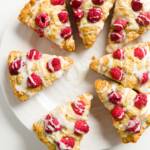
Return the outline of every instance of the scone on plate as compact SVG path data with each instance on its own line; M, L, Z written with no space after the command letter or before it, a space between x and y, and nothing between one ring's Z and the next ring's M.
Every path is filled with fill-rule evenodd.
M44 37L43 36L54 42L54 43L58 45L62 48L68 51L74 51L75 49L75 43L73 39L71 26L70 25L68 13L66 9L66 7L65 0L30 0L25 6L22 10L18 18L23 23L34 30L34 31L38 33L40 37Z
M148 0L117 0L116 3L112 20L108 37L108 42L106 50L107 52L112 53L114 49L121 48L128 43L136 39L142 35L145 32L149 30L150 30L150 1Z
M56 149L63 150L80 150L80 143L84 135L84 134L88 133L89 129L89 126L87 122L90 109L91 105L92 95L87 93L86 93L81 96L77 97L76 97L74 101L69 101L64 104L60 106L59 106L43 118L37 122L33 124L33 129L37 136L43 143L47 145L49 150L58 150Z
M116 49L112 54L108 54L100 58L101 59L93 58L93 59L90 65L91 68L95 71L118 82L120 82L123 86L132 88L136 90L140 91L144 93L150 93L150 46L150 42L146 42L144 43L139 43L133 46L129 46L121 49Z
M115 1L116 0L70 0L70 6L72 7L74 15L74 19L76 22L78 27L79 35L83 41L84 44L86 48L88 48L92 46L95 42L98 35L103 28L104 27L104 23L107 18L109 14L110 9L112 8Z
M65 71L69 69L73 62L72 58L45 54L43 54L39 51L35 49L31 49L31 50L27 52L17 51L13 51L9 53L8 59L9 79L15 95L21 100L19 101L25 101L29 99L32 96L36 94L45 88L49 87L55 80L59 79L63 75Z
M121 138L123 143L127 143L131 142L135 143L140 137L146 128L149 127L150 123L150 112L149 108L150 100L150 95L147 95L142 93L138 93L133 90L129 88L125 88L121 85L110 81L102 80L96 80L95 85L96 91L100 100L107 110L111 112L113 122L113 126L115 127Z

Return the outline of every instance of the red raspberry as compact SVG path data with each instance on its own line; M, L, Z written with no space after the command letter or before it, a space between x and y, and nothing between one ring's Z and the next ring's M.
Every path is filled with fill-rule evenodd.
M69 38L72 36L72 31L71 27L64 27L66 28L62 29L61 33L61 37L67 40Z
M34 73L33 73L28 77L27 82L27 87L32 88L36 88L42 85L42 80L39 75L38 75Z
M144 84L149 80L149 76L148 72L144 72L146 73L143 73L141 80L140 78L140 83L143 84Z
M9 66L9 71L11 75L18 75L20 70L23 65L24 67L24 63L21 61L23 60L17 59L13 61Z
M102 17L102 13L103 14L101 9L99 8L93 8L89 9L89 10L87 18L89 22L94 23L98 22Z
M112 111L111 113L114 118L120 120L122 120L125 114L124 109L123 108L119 106L115 106Z
M112 32L110 35L111 42L112 41L118 43L119 43L124 40L125 36L123 32Z
M134 118L134 119L129 120L128 125L126 130L129 132L137 133L140 132L141 128L141 124L139 120L138 122L138 120Z
M52 74L52 72L56 72L60 70L61 70L61 62L59 58L53 58L52 60L47 63L47 68Z
M114 51L112 55L113 55L113 58L121 60L122 59L124 59L124 50L122 49L118 49Z
M66 11L62 11L58 14L59 20L63 23L69 22L68 21L68 12Z
M64 5L65 1L66 0L50 0L52 5Z
M120 81L123 79L123 74L124 76L123 70L119 67L113 67L115 68L111 68L110 72L112 79Z
M119 32L126 28L126 27L128 23L128 21L124 19L118 18L120 19L115 20L113 24L114 31Z
M85 110L85 103L84 102L80 100L80 101L73 102L71 105L74 112L78 115L83 115L83 114Z
M76 120L74 132L78 134L84 134L88 133L89 129L89 127L86 121L82 120L78 120L77 122Z
M131 5L133 10L136 11L140 11L142 9L143 5L141 1L139 0L132 0Z
M27 58L30 60L38 60L42 57L42 53L36 49L31 49L27 54Z
M35 29L35 31L39 36L40 37L44 37L44 30L41 28L37 29Z
M76 9L78 10L74 10L74 17L77 22L81 20L83 18L84 14L84 12L80 9Z
M140 13L136 20L137 23L141 26L146 26L150 25L150 12L143 12L145 13Z
M135 48L134 51L134 56L141 60L144 58L147 53L147 51L143 48L142 48L138 47L140 48Z
M112 93L108 94L109 101L113 103L114 104L120 104L121 103L122 95L121 97L120 93L116 92L110 92Z
M37 25L41 28L46 28L48 26L50 22L49 17L47 13L42 13L36 17L35 20L36 25Z
M147 105L147 95L146 95L142 93L138 93L140 94L136 94L138 95L136 96L134 104L136 108L137 107L139 109L141 109Z
M70 4L74 9L78 9L81 5L83 1L84 0L72 0L70 3Z
M46 133L50 133L54 132L59 131L63 128L62 127L57 119L50 114L48 114L45 119L44 123L45 127L45 131Z
M92 0L92 2L96 5L102 5L103 4L105 0Z

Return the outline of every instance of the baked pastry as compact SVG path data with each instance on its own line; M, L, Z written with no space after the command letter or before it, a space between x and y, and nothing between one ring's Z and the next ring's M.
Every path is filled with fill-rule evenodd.
M107 52L112 53L114 49L121 48L124 46L128 43L136 39L142 35L145 32L149 30L150 30L150 8L149 1L147 0L117 0L116 3L112 20L108 37L108 42L106 50Z
M74 20L76 21L78 27L79 35L83 41L84 44L86 48L88 48L92 46L95 42L98 35L103 28L105 20L106 20L109 14L110 9L112 8L115 1L116 0L71 0L70 2L71 8L72 6L74 16Z
M80 143L85 133L86 134L89 130L89 126L87 122L88 118L89 111L91 106L91 103L92 95L86 93L81 96L77 97L74 101L67 102L63 105L59 106L54 110L48 114L48 115L37 122L33 124L33 129L36 134L41 141L47 145L49 150L57 150L55 149L64 150L79 150L80 148Z
M95 85L96 91L100 100L107 110L109 110L112 116L113 124L113 125L117 130L121 138L123 143L127 143L131 142L135 143L140 137L146 128L149 127L150 123L150 114L148 106L149 108L150 99L149 95L144 94L142 93L138 93L133 90L129 88L125 88L121 85L116 83L104 80L96 80Z
M140 91L144 93L150 93L150 75L149 77L150 71L150 42L146 42L144 43L140 43L133 46L129 46L124 48L115 50L112 54L110 54L106 55L99 59L95 58L93 58L91 65L90 65L92 69L99 73L116 81L121 83L123 86L132 88L136 90Z
M13 89L14 93L21 101L25 101L29 99L32 96L36 94L45 88L51 85L54 81L58 79L63 75L65 71L69 69L73 61L71 58L45 54L43 54L39 51L35 49L32 49L28 52L14 51L10 52L8 59L9 77L11 85Z
M72 30L70 24L67 9L66 11L66 7L65 0L30 0L25 6L22 10L18 18L19 18L20 21L26 25L31 28L38 33L40 37L44 37L43 36L54 42L54 43L58 45L62 48L69 51L74 51L75 49L75 45L72 34Z

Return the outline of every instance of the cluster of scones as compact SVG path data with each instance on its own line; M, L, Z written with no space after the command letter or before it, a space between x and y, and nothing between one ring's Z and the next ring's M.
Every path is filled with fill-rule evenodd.
M79 36L82 40L86 48L90 48L95 42L97 37L103 28L105 20L108 18L111 9L114 7L113 15L107 40L106 51L108 54L98 59L95 57L92 58L90 66L91 69L105 76L110 80L102 80L100 79L95 81L95 88L101 102L112 115L113 125L116 129L122 139L123 143L136 142L145 130L150 124L150 42L144 42L129 46L127 46L128 43L138 38L144 33L150 30L150 0L30 0L22 10L19 16L19 20L24 24L31 28L41 37L45 37L67 51L75 51L75 42L73 36L73 32L69 18L70 17L66 7L68 6L72 9L73 19L78 29ZM21 51L11 51L8 58L9 79L15 95L16 95L21 102L26 101L39 92L53 84L53 82L62 77L63 74L70 68L73 63L73 59L69 57L56 56L56 55L43 54L36 49L32 49L27 52ZM59 106L37 122L33 124L33 129L41 141L47 145L50 150L79 150L81 140L85 134L89 132L89 126L87 122L93 96L89 93L85 93L80 96Z

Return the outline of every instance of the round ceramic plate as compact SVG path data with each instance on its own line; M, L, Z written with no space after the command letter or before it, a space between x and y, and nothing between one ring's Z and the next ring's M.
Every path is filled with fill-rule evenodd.
M60 49L55 45L48 40L39 38L34 32L25 26L19 23L17 16L19 12L21 7L24 5L24 1L20 1L18 7L14 13L9 21L9 24L7 30L4 35L1 45L1 52L0 59L1 61L0 66L1 78L0 83L4 96L4 98L8 103L12 111L13 111L20 121L27 129L32 130L32 124L43 116L52 110L57 106L60 105L69 99L72 99L81 94L85 92L89 92L93 94L94 98L92 102L92 106L89 118L89 122L91 130L83 139L81 145L81 150L85 150L90 149L97 150L109 148L120 144L120 141L114 129L113 129L110 116L106 110L100 104L94 91L94 81L98 78L100 78L100 76L90 70L89 69L89 64L93 55L99 57L105 54L105 47L107 35L107 22L104 29L101 33L93 47L89 49L85 49L80 43L77 36L77 51L73 53L70 53ZM7 63L7 57L11 50L17 50L26 51L32 48L36 48L44 53L53 54L72 57L74 59L75 63L71 69L59 80L55 82L53 86L45 90L33 97L28 101L23 103L19 102L13 94L8 80ZM147 34L139 40L148 39L149 36L150 38L150 34Z

